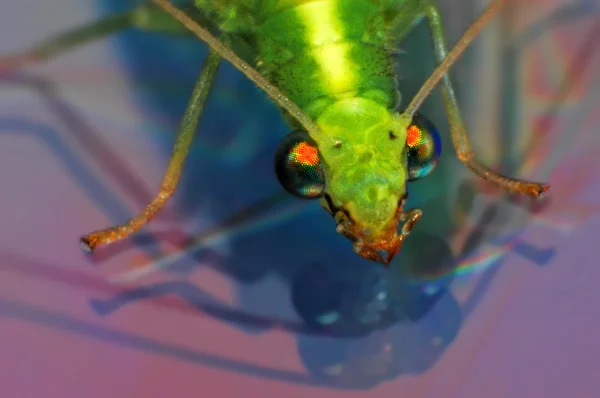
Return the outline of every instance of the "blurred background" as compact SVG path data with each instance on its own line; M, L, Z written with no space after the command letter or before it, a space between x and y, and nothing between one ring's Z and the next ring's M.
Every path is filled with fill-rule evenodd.
M425 214L388 271L356 256L319 204L293 199L281 191L272 168L274 150L288 130L274 105L235 69L224 62L220 68L176 195L154 221L133 238L86 256L76 241L83 234L128 219L144 207L157 191L170 155L178 126L207 50L197 41L129 30L74 50L43 64L0 76L0 380L5 397L145 397L186 396L301 397L367 396L446 397L599 397L598 372L600 317L594 307L600 298L596 288L600 194L597 121L600 99L597 2L589 0L537 0L510 5L468 49L451 72L477 156L485 164L510 175L550 183L550 196L539 203L508 196L473 176L455 159L440 94L437 89L420 109L442 132L443 154L435 173L410 185L410 205L421 207ZM0 54L15 53L64 30L131 7L135 1L103 0L23 0L2 5ZM427 25L421 23L400 46L397 70L405 107L435 66ZM450 47L488 2L439 0Z

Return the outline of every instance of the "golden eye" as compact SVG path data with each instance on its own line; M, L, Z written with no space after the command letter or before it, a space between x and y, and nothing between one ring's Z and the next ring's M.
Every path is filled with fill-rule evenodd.
M414 181L422 178L428 175L433 171L439 160L441 152L441 138L435 126L427 119L419 114L415 114L412 121L407 130L406 141L409 181Z
M283 188L291 194L297 197L311 199L320 197L324 194L325 188L325 177L319 152L315 143L306 132L300 130L296 130L285 137L280 143L275 155L275 172L278 179Z

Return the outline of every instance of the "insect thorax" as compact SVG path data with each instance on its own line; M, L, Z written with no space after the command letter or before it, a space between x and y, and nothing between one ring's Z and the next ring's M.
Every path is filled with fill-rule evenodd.
M395 108L399 101L391 58L386 48L387 37L381 7L365 0L324 0L320 1L280 1L280 8L269 13L257 31L258 65L261 72L316 121L324 109L337 100L355 97L371 99L388 108ZM284 2L288 7L281 7Z
M195 0L197 6L217 23L221 30L245 37L256 47L255 67L315 121L325 107L339 99L358 97L372 99L389 109L395 109L400 101L389 48L392 40L389 33L390 15L397 13L400 1L363 0Z

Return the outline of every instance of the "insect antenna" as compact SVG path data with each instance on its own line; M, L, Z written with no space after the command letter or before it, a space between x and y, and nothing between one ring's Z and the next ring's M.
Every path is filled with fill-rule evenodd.
M228 61L259 87L280 106L284 109L305 128L308 133L314 138L319 134L320 130L308 115L304 112L292 101L273 85L266 80L262 75L204 28L182 11L170 3L169 0L152 0L155 3L180 22L209 46L214 51Z
M475 20L444 59L433 72L414 97L403 113L410 120L439 81L448 73L450 68L456 61L470 43L477 37L480 32L495 15L500 11L502 7L508 3L508 0L496 0Z

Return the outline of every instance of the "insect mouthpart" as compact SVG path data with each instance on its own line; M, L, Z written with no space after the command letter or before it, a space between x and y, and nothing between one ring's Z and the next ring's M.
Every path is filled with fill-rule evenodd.
M336 223L336 232L342 234L353 243L353 250L363 258L383 264L387 267L391 261L400 250L405 239L410 233L422 215L421 209L402 210L408 195L405 195L399 202L397 211L395 216L382 230L374 231L363 227L354 221L348 211L342 207L330 209Z
M362 257L368 260L379 262L387 266L400 249L403 239L403 235L396 232L397 218L390 223L390 228L387 228L383 231L373 231L363 228L353 221L342 208L335 213L334 218L336 222L336 231L350 240L353 244L353 250Z
M362 257L368 260L375 261L383 264L387 267L391 261L399 251L402 245L404 236L393 231L390 234L378 235L374 237L357 238L353 244L353 250Z

